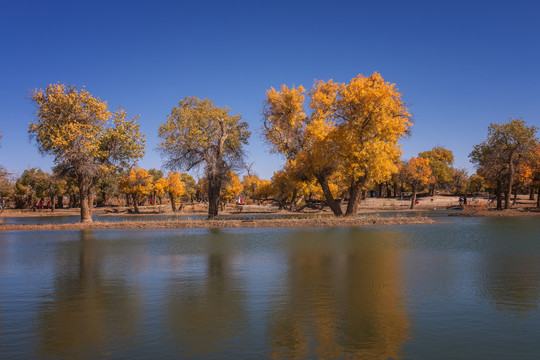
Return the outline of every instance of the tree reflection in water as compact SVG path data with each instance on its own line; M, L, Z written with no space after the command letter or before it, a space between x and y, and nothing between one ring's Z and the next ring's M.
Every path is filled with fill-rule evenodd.
M343 252L331 242L327 242L328 246L314 247L309 245L297 251L292 251L288 263L287 283L283 287L283 292L275 303L276 308L271 317L270 334L272 349L271 358L299 359L308 357L329 358L385 359L401 357L400 352L404 343L408 338L409 322L406 311L400 281L400 250L374 245L364 246L371 243L366 232L363 237L358 246L344 246L347 252ZM291 240L299 244L316 243L324 239L325 233L314 233L307 235L309 239L298 239Z
M480 284L481 294L485 297L489 299L496 309L513 314L516 317L527 316L527 312L538 308L540 296L540 258L535 255L490 254L485 256L483 259L480 275Z
M171 279L166 293L165 304L165 317L166 333L175 347L177 353L189 358L204 356L212 357L212 353L223 353L224 349L233 348L232 343L244 332L247 321L245 298L243 290L245 286L237 275L235 269L238 259L234 250L234 235L222 233L218 230L212 230L204 252L206 259L206 271L196 271L192 274L187 268L179 273L177 277Z
M125 284L117 279L110 281L103 276L103 267L110 252L106 244L94 238L91 230L81 230L79 242L65 242L58 248L57 261L52 300L43 303L38 313L38 322L37 329L40 342L38 352L48 358L60 358L71 359L106 356L107 349L116 347L116 343L120 343L133 334L137 325L137 317L133 315L141 312Z

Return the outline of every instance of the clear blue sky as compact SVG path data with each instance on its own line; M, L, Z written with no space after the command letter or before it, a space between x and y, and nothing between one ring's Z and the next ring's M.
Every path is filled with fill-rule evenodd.
M259 134L262 103L267 89L285 84L310 87L315 79L345 82L360 73L368 75L377 70L388 81L396 83L415 118L412 136L403 142L404 158L439 145L454 151L456 166L473 170L467 156L473 145L485 139L489 123L506 121L510 117L522 117L531 125L540 125L540 2L532 1L291 1L84 1L2 1L0 5L0 128L3 134L0 151L0 165L19 173L27 168L38 166L48 171L52 163L50 157L41 157L27 136L27 125L34 117L34 107L29 98L30 91L57 82L86 87L94 95L106 100L113 109L121 105L128 113L141 115L141 129L147 136L147 153L139 166L161 168L162 160L157 149L157 129L179 100L187 96L205 97L242 115L252 131L247 160L261 177L270 178L283 162L278 155L270 155Z

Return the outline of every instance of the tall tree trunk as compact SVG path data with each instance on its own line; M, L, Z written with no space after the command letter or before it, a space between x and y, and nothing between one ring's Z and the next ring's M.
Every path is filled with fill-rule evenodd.
M529 185L529 200L534 200L534 187L533 185Z
M317 174L316 176L317 180L321 186L322 189L326 199L326 201L329 206L333 212L335 216L343 216L343 213L340 206L339 205L335 200L330 190L328 182L326 176L322 174Z
M81 219L81 223L88 223L92 222L92 211L90 207L89 206L90 203L89 198L89 186L82 181L81 180L79 185L80 195L80 201Z
M55 202L56 196L55 194L51 194L50 198L51 202L51 208L50 206L51 212L54 212L55 208Z
M537 192L537 208L540 208L540 187L538 187Z
M296 207L297 194L298 194L297 188L295 188L294 187L291 201L290 210L290 211L294 211Z
M218 215L221 185L221 180L218 176L214 175L208 175L208 199L209 203L208 218L211 219L215 218Z
M172 211L175 212L177 211L175 199L174 195L170 192L169 191L169 195L171 203Z
M134 208L134 212L137 214L139 214L139 203L138 194L134 193L133 195L132 193L132 197Z
M63 196L58 196L57 203L58 203L57 207L61 209L63 209Z
M393 186L394 198L398 197L398 182L396 181L395 180Z
M410 209L414 209L416 203L417 184L413 183L412 187L413 193L412 191L411 202Z
M347 217L356 215L361 198L361 190L364 183L364 179L360 179L355 182L352 182L349 191L349 203L348 203L345 216Z
M509 165L508 184L505 195L505 209L509 209L511 207L510 202L511 197L512 193L513 180L514 176L514 163L513 161L514 155L513 153L510 157Z
M498 210L502 210L502 182L499 178L497 181L496 190L496 195L497 205L496 209Z

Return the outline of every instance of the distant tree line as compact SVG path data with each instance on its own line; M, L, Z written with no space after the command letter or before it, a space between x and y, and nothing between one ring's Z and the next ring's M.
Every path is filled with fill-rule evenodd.
M455 169L453 152L441 146L418 153L417 157L403 159L399 141L410 135L412 117L395 85L384 81L379 73L366 77L359 75L346 83L318 81L309 92L301 86L268 90L264 101L262 132L271 150L284 156L286 164L269 179L260 179L245 162L244 148L250 136L247 123L238 115L230 115L231 109L217 107L209 100L190 97L181 100L159 127L158 133L167 176L160 169L140 169L136 162L144 156L145 136L140 131L138 116L129 117L125 110L110 111L106 102L91 95L86 89L58 84L35 90L31 98L37 108L35 122L30 123L28 130L41 153L53 156L55 165L49 173L37 168L27 169L18 177L0 166L0 203L18 208L50 209L69 207L81 209L81 222L90 222L93 207L113 204L133 207L133 212L140 212L139 206L170 204L172 212L181 211L186 203L207 203L209 219L217 216L227 203L273 203L284 209L298 212L308 208L322 209L327 206L337 216L354 216L361 202L369 196L386 197L407 197L413 209L419 193L430 196L438 194L458 195L484 193L494 194L497 209L510 208L518 193L528 193L531 201L540 188L540 148L536 127L527 125L523 119L511 119L507 122L489 125L487 139L475 146L469 156L478 171L470 177L465 169ZM195 180L188 172L199 169L199 179Z

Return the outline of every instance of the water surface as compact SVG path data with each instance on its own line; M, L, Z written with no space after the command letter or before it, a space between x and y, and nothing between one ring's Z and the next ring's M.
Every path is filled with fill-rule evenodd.
M540 351L537 341L540 337L540 220L532 218L449 218L437 224L359 228L304 229L281 228L261 229L195 229L56 231L30 232L20 231L0 232L0 359L168 359L191 358L258 359L264 358L457 359L539 359Z

